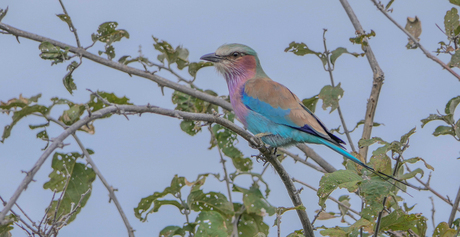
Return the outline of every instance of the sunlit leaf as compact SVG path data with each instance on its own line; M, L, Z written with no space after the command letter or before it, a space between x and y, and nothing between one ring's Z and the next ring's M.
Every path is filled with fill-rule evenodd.
M72 22L70 16L69 16L66 14L57 14L57 18L58 16L62 21L66 22L69 27L69 28L72 32L74 29L72 29Z
M199 123L199 122L189 120L185 120L181 122L180 125L181 130L192 136L196 135L197 133L201 131L201 127Z
M454 229L449 228L449 225L445 222L441 222L436 227L434 231L433 236L440 237L453 237L457 236L457 231Z
M434 136L446 135L450 135L455 136L455 131L451 128L453 127L447 126L438 126L433 133Z
M449 63L448 62L448 66L453 67L460 67L460 50L457 50L451 57L451 59Z
M445 113L449 115L450 114L452 114L453 115L456 108L460 102L460 96L456 96L458 97L455 97L449 100L447 104L446 103Z
M391 183L382 180L378 177L374 177L369 180L364 180L360 186L360 193L365 201L366 205L362 212L362 217L367 219L371 219L374 215L375 216L382 210L383 206L382 204L385 197L388 196L390 191L393 186Z
M407 159L403 161L403 163L407 163L405 162L413 164L421 160L422 161L424 162L425 167L429 169L434 171L434 168L430 165L423 159L419 157L415 157L413 158Z
M457 9L453 7L451 10L447 11L445 16L444 19L445 33L446 31L447 36L451 37L454 36L454 31L459 25L459 17Z
M220 237L228 237L228 228L233 227L227 225L225 219L219 212L211 211L201 211L198 215L195 221L198 224L195 235L197 237L205 237L209 236Z
M238 224L237 229L238 227L239 236L255 236L258 234L262 234L268 237L269 227L267 224L263 222L263 217L259 215L253 213L249 213L245 210L241 215ZM234 203L234 210L237 211L241 209L242 208L242 204L236 203Z

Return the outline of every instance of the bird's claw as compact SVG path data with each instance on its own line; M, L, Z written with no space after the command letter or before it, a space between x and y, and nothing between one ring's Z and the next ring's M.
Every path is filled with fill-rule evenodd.
M260 137L255 136L251 138L249 142L249 146L254 149L259 149L263 147L264 145L264 144Z
M250 157L255 157L257 162L259 162L260 159L262 161L264 166L268 163L268 159L261 153L257 154L259 155L253 155Z

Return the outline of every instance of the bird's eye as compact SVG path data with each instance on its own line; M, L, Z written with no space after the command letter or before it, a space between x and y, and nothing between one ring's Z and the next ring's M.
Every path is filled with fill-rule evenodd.
M234 52L232 55L234 56L232 57L238 57L239 55L239 53L238 52Z

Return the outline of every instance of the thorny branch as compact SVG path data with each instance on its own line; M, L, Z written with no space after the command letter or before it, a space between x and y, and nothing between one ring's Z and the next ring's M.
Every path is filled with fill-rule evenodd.
M81 127L92 121L100 118L107 114L116 114L120 110L129 115L132 114L153 113L181 119L184 119L214 123L217 123L235 132L246 140L253 144L266 158L272 165L278 173L283 182L294 205L299 206L303 205L298 193L293 183L288 174L278 160L275 154L273 154L272 150L260 144L255 143L256 139L247 131L231 122L223 118L209 114L203 114L186 112L155 107L149 105L145 106L123 105L110 106L91 113L91 115L82 118L69 127L60 135L55 139L40 157L21 183L13 195L0 213L0 223L9 222L3 219L10 210L21 194L32 180L36 173L51 154L68 136L72 135ZM307 236L314 236L311 225L305 210L296 210L298 214Z
M431 59L437 63L452 74L455 77L460 81L460 75L458 74L451 68L443 62L438 58L433 55L420 44L419 40L411 34L403 27L392 18L385 9L385 8L381 3L376 0L371 0L375 5L380 12L381 12L394 24L410 38L422 51L429 59Z

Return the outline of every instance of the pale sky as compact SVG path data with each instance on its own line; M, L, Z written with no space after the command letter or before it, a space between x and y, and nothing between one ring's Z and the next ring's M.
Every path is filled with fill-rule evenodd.
M319 93L322 87L330 83L329 76L322 68L321 62L314 56L299 57L283 51L292 41L305 42L312 50L321 51L323 27L327 29L328 49L344 47L353 52L361 52L360 46L351 44L349 40L355 32L339 1L195 1L110 1L106 0L86 1L64 1L84 47L91 44L91 36L102 22L115 21L130 34L130 39L115 43L116 59L124 55L138 56L139 45L145 57L155 60L157 53L152 46L152 35L176 46L182 45L190 50L189 60L197 62L202 55L213 52L223 43L243 43L256 50L265 72L273 79L285 85L301 98L307 98ZM179 120L152 114L143 114L142 117L131 116L128 122L122 115L95 122L96 135L78 134L85 146L95 151L93 158L109 183L119 190L116 194L137 236L155 236L167 225L182 225L186 220L175 207L165 206L149 216L149 222L143 223L135 218L133 210L141 199L168 186L176 173L192 181L201 173L223 173L217 149L208 150L210 134L205 130L192 138L180 130ZM420 120L437 111L443 112L446 102L460 93L460 82L418 50L406 50L407 37L381 14L370 1L349 1L366 32L374 29L377 35L369 41L377 59L385 74L385 80L380 96L375 121L386 125L374 128L372 135L391 142L415 127L418 131L411 138L410 148L405 152L405 158L421 157L434 167L431 186L443 195L447 195L453 200L460 184L460 175L458 171L459 143L449 136L434 137L430 135L441 122L433 122L422 129ZM26 98L42 92L41 104L49 105L52 97L66 98L78 103L86 103L90 97L87 89L113 92L119 96L126 96L137 105L150 104L172 109L171 90L166 88L164 97L159 87L153 82L108 68L87 60L73 73L78 90L71 96L61 83L69 62L52 66L39 57L38 43L22 38L19 45L14 37L0 34L0 101L6 101L21 94ZM22 170L30 170L42 153L45 143L34 137L37 131L28 129L28 124L39 124L45 121L35 117L27 117L15 126L10 137L0 147L0 195L5 199L9 199L23 179ZM0 8L9 7L9 12L2 22L21 29L73 45L75 40L67 25L56 17L62 10L58 1L2 0ZM352 127L363 118L366 104L371 89L372 75L367 59L344 55L337 60L334 75L336 84L340 82L345 94L340 102L348 127ZM90 199L75 221L61 230L61 236L126 236L126 229L113 203L108 203L108 192L96 178ZM391 15L404 26L407 17L417 15L422 23L421 43L430 51L435 51L439 42L447 39L435 24L443 28L445 12L453 7L448 1L395 1ZM28 187L17 202L33 220L40 221L53 193L42 188L52 168L50 156ZM269 168L264 176L272 191L267 200L274 206L292 207L284 186L273 169ZM225 81L213 68L206 68L198 72L196 83L200 88L215 90L220 96L228 93ZM410 190L412 196L402 195L409 206L416 205L411 213L420 213L429 218L427 236L432 234L430 193ZM317 187L322 174L288 159L283 164L291 176ZM300 194L311 220L319 208L316 192L306 189ZM301 228L296 212L288 212L282 218L281 231L282 236ZM314 150L338 169L343 169L341 156L324 147L312 146ZM322 110L319 101L316 113L328 128L336 128L340 123L337 113ZM448 220L451 207L434 196L436 224ZM225 185L209 177L203 188L207 191L219 191L227 195ZM259 153L240 138L239 148L248 156ZM316 222L316 226L343 226L339 219ZM70 138L64 142L72 144L59 152L80 151L75 141ZM49 137L57 137L63 130L53 124L48 130ZM10 117L0 113L0 128L12 122ZM351 193L352 208L359 211L360 199ZM361 127L351 135L356 145L361 135ZM250 178L241 178L239 186L250 187ZM66 107L55 108L52 114L56 119ZM89 50L94 53L103 49L103 44L99 43ZM327 202L328 211L338 211L335 203ZM157 73L173 81L178 80L164 71ZM262 163L254 162L254 171L258 172L263 169ZM12 236L25 236L24 232L16 227ZM338 189L332 195L336 198L348 192ZM241 194L232 193L234 202L241 202ZM266 217L266 224L273 226L273 217ZM270 227L270 236L276 236L276 227ZM441 54L440 59L447 63L450 58ZM302 155L298 149L290 148L292 152ZM190 79L186 72L179 73Z

